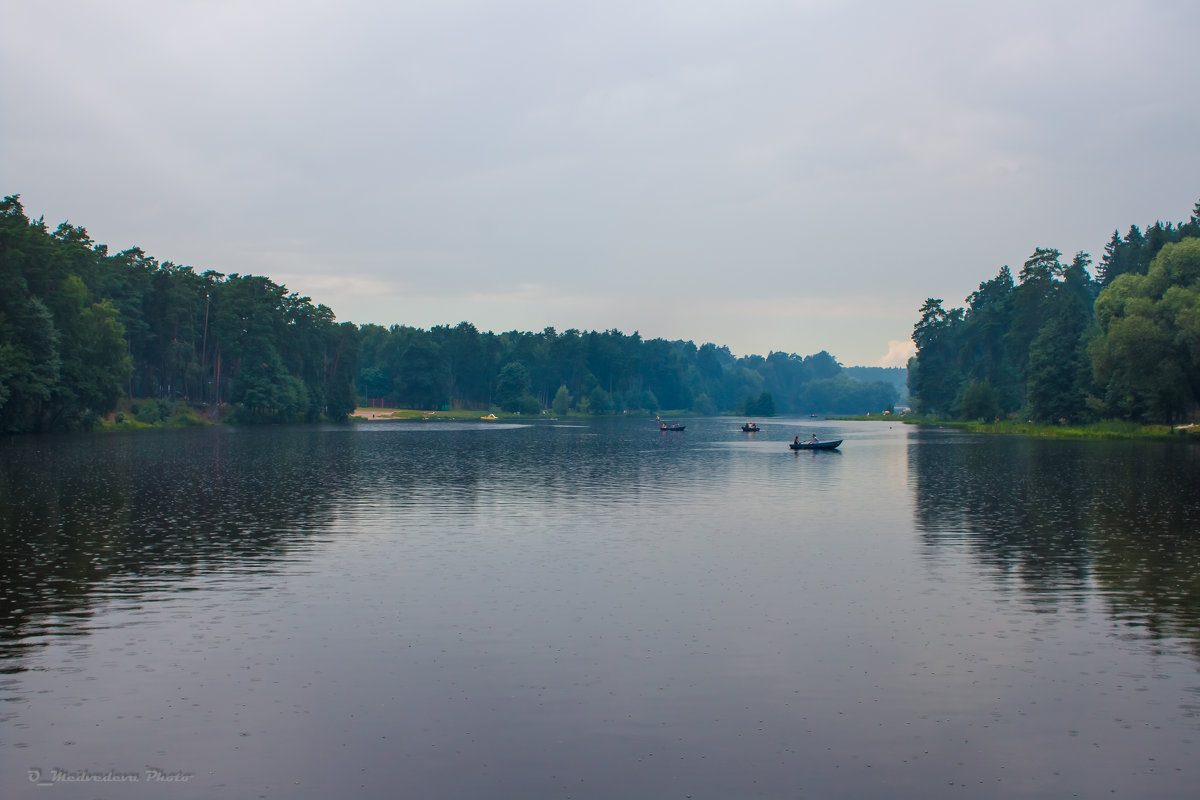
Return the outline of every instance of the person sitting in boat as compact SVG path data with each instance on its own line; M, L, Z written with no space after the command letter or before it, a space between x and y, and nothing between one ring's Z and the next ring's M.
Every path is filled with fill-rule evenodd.
M799 438L797 434L794 439L793 445L794 444L799 444Z
M818 441L816 434L813 434L809 443L812 444L816 444Z

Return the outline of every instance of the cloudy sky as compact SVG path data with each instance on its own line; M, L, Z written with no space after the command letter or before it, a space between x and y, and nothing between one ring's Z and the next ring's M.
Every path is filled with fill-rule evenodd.
M1016 270L1038 245L1100 256L1113 229L1187 219L1200 195L1200 2L1022 1L766 1L289 0L0 0L0 194L20 194L28 215L82 226L113 251L139 246L156 259L227 273L261 274L331 307L340 320L425 327L469 321L482 330L605 329L728 345L735 354L828 351L847 366L902 363L918 308L930 295L955 305L1007 263Z

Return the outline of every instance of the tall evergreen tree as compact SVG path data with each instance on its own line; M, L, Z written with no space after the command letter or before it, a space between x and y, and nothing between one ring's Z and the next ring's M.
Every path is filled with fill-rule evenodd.
M1028 372L1027 403L1030 417L1040 422L1068 421L1081 422L1088 414L1086 400L1090 384L1091 364L1087 349L1092 329L1092 303L1091 280L1087 270L1091 258L1081 251L1065 270L1063 283L1057 285L1047 305L1046 321L1030 344Z
M916 356L909 363L909 391L915 407L921 413L951 415L955 413L955 404L964 380L958 362L964 312L960 307L948 310L943 308L941 299L928 298L921 308L921 318L915 325L912 337L917 349Z
M994 279L980 284L979 289L970 295L964 321L960 359L961 368L967 387L978 385L972 392L977 411L984 405L993 410L991 416L1012 412L1020 406L1023 391L1020 382L1020 371L1010 357L1010 339L1007 335L1014 325L1014 283L1009 268L1005 265ZM983 414L971 413L970 418L979 418ZM980 399L986 394L986 401Z
M1101 287L1106 286L1117 276L1129 271L1126 248L1117 230L1114 230L1111 239L1105 246L1098 271L1097 280Z
M1144 259L1145 238L1140 229L1137 225L1131 225L1129 230L1123 240L1128 261L1126 272L1140 274L1145 274L1144 264L1148 264L1148 259Z

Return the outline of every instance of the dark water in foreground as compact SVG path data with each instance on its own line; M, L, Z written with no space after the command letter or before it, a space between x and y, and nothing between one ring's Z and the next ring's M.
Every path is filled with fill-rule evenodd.
M1050 442L865 423L772 421L758 434L741 434L738 420L694 419L683 433L661 434L643 419L522 426L424 423L257 430L229 429L13 440L0 445L0 797L822 798L1196 797L1200 773L1200 451L1175 442ZM840 452L792 453L785 442L811 432L847 440Z

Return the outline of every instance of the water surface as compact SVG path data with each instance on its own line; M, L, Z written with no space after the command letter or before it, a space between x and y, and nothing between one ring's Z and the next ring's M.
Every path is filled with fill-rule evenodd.
M740 432L741 421L701 417L680 433L662 433L644 419L562 424L378 423L317 428L231 429L15 439L0 444L0 623L0 796L209 797L680 797L1194 797L1200 710L1200 466L1195 448L1173 442L1053 442L912 428L896 424L772 419L755 435ZM846 440L840 452L791 452L786 442L809 433Z

